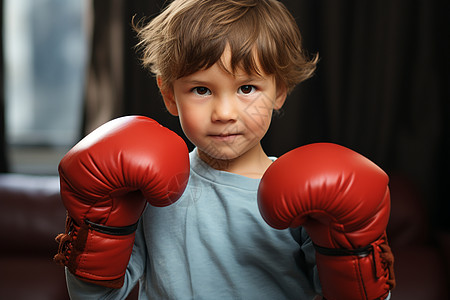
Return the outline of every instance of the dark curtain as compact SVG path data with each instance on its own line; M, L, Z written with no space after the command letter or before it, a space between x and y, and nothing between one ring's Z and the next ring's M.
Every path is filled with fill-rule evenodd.
M3 59L0 59L0 173L7 172L8 168L6 148L6 135L5 106L5 102L4 79L4 70L3 47L3 1L0 0L0 57Z
M282 141L286 150L305 143L320 141L331 141L354 149L370 158L390 174L405 177L418 187L436 226L450 229L450 200L445 190L450 178L449 143L450 139L449 74L449 2L445 1L411 1L401 0L379 1L306 1L290 0L285 2L297 19L307 47L311 52L319 52L321 59L315 78L299 87L291 97L285 108L287 120L280 121L273 131L267 144L278 146L283 132L296 132L284 137L287 141Z
M448 154L450 134L449 115L449 39L448 5L438 1L419 0L349 1L324 1L288 0L283 1L296 18L302 32L306 48L312 53L319 52L321 59L316 75L295 89L289 97L280 115L274 118L273 124L263 142L267 154L278 156L294 148L308 143L324 141L338 143L362 153L390 173L407 177L419 187L437 227L450 229L450 206L445 188L449 180L450 164ZM93 0L94 15L93 51L87 86L84 134L108 120L121 115L138 114L149 116L183 136L178 120L166 112L154 80L148 72L142 69L134 46L137 41L131 26L131 18L150 17L159 12L165 1L151 1Z
M121 0L93 0L93 15L92 56L87 80L84 135L110 119L118 116L136 114L149 116L182 135L182 131L177 119L168 114L165 110L156 82L150 73L142 68L135 46L138 41L131 26L133 17L136 21L153 16L159 12L163 6L165 1L160 0L156 1L140 0L127 1Z

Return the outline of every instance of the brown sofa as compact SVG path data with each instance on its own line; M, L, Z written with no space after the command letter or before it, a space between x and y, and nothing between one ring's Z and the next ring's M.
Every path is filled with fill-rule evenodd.
M53 238L64 230L66 213L59 194L59 180L57 176L39 176L15 174L0 174L0 239L1 243L0 252L0 299L29 300L60 300L69 299L65 281L64 268L53 262L53 257L57 251L58 245ZM137 299L137 286L127 299Z
M59 182L57 176L36 176L12 174L0 174L0 238L1 244L0 253L0 298L5 299L29 300L27 299L58 300L69 299L65 285L64 268L53 263L52 259L57 250L57 244L53 238L64 228L65 210L60 200L59 191Z
M63 268L53 263L52 259L57 250L57 245L53 238L64 229L65 211L60 199L58 178L54 176L40 176L9 174L0 174L0 238L1 244L0 253L0 299L32 300L61 300L68 299ZM391 246L395 255L395 268L398 286L393 292L392 300L436 300L449 299L449 281L450 235L443 233L438 234L430 228L423 200L419 196L411 183L398 176L391 176L392 211L388 231ZM136 288L127 299L137 299Z

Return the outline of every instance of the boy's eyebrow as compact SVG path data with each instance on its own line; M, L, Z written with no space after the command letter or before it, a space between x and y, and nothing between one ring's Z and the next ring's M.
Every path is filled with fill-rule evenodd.
M201 79L193 77L194 78L189 78L189 76L179 79L179 80L184 83L188 84L199 85L205 85L210 84L215 80L211 78L205 79ZM243 84L249 82L262 82L268 79L264 77L258 76L247 75L244 75L236 77L236 81Z
M211 86L219 84L218 82L212 79L208 79L204 80L192 78L193 79L187 78L181 78L180 81L182 84L190 86L202 87L204 86L211 87Z
M183 83L199 85L205 84L209 83L207 81L195 79L185 78L180 78L179 81L181 81Z
M263 76L255 75L254 76L250 75L248 76L244 76L237 78L237 81L239 85L246 85L246 84L259 86L260 85L264 85L273 80L274 80L274 77L267 76Z
M267 80L268 79L267 77L257 76L243 76L239 78L236 79L240 82L262 82Z

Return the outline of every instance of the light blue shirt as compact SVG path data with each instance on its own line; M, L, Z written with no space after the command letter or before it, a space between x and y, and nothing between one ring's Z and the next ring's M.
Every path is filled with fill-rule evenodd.
M132 254L126 273L125 284L121 289L114 290L82 282L66 271L69 293L73 299L124 299L136 283L140 282L140 299L267 299L314 299L320 289L315 260L315 254L312 243L303 230L276 230L267 225L259 214L256 196L260 180L216 170L200 160L195 149L190 155L191 171L188 185L182 197L173 205L166 207L153 207L148 205L140 221Z

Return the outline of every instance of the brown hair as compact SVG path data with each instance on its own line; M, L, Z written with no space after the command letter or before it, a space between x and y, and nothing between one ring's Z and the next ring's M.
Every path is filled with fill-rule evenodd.
M155 74L161 76L163 85L171 86L174 80L210 67L217 62L221 64L221 57L226 46L230 45L231 55L231 70L226 71L233 72L240 67L248 73L258 74L262 72L275 76L278 84L282 84L290 91L299 83L311 77L316 67L318 55L309 60L301 44L301 36L295 20L282 3L275 0L175 0L147 25L140 22L134 25L140 39L138 46L142 51L142 61L144 66L149 68Z

